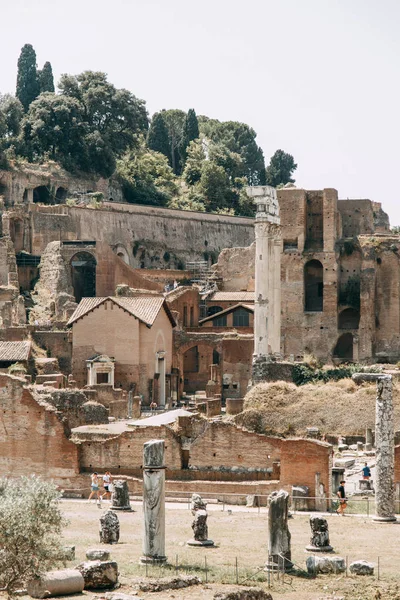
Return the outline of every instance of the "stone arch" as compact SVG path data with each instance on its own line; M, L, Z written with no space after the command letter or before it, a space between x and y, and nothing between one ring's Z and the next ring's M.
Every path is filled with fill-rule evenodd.
M33 203L51 204L51 197L50 190L47 186L43 185L42 186L38 186L33 189Z
M72 258L70 262L71 268L71 276L75 299L79 303L83 297L96 297L96 258L90 253L85 251L76 253Z
M68 195L68 191L65 187L59 186L56 191L55 198L56 205L57 204L65 204Z
M129 255L125 247L121 244L117 244L114 250L114 251L126 264L130 265Z
M353 334L349 332L341 334L338 339L333 352L334 357L343 359L352 360L353 358Z
M304 312L323 312L323 264L319 261L314 259L307 262L304 267Z
M355 330L359 328L360 315L360 311L356 309L349 307L351 308L347 308L340 312L338 319L338 329L343 330Z

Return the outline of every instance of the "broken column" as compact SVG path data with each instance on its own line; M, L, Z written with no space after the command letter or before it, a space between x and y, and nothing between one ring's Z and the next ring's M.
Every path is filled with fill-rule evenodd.
M376 471L375 488L376 514L373 520L381 522L391 522L396 521L394 506L395 502L394 473L394 439L393 416L392 383L392 379L391 375L376 374L368 373L359 373L353 375L353 380L357 382L370 381L376 381L377 386L376 407L375 437L376 455Z
M44 573L27 583L27 593L34 598L47 598L53 596L64 596L70 594L81 594L84 588L84 578L78 569L63 569Z
M200 495L196 493L192 495L191 504L191 511L194 516L194 520L192 524L193 534L193 539L191 539L186 543L190 546L198 546L209 547L214 546L214 542L208 538L208 529L207 520L208 516L206 508L207 504L202 499Z
M112 499L112 503L111 510L118 510L131 511L130 501L128 484L126 480L114 480L112 484L113 486Z
M289 570L292 568L291 555L291 535L288 526L288 515L289 493L283 490L271 492L268 500L268 549L269 559L265 567L271 570L280 569Z
M331 552L333 549L330 544L329 535L328 523L326 519L316 516L310 516L310 525L312 533L310 541L310 545L306 546L306 550L312 552Z
M255 186L247 188L248 195L254 198L257 206L255 225L256 248L255 253L255 287L254 330L253 383L268 379L268 373L272 355L280 352L280 266L281 244L281 232L278 201L275 188L268 186Z
M143 548L143 556L139 559L143 563L162 563L166 561L165 550L165 477L164 454L164 440L151 440L144 444L143 461L143 507L144 525Z

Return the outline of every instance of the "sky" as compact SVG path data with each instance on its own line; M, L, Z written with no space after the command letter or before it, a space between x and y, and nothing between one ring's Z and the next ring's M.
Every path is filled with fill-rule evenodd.
M267 163L277 148L293 154L298 166L295 176L297 186L308 189L337 188L340 198L366 198L381 202L393 225L400 225L400 203L391 181L396 183L400 157L400 37L398 33L400 18L400 1L394 0L53 0L0 0L2 23L0 39L0 93L15 93L16 67L21 47L30 42L36 50L39 68L47 60L51 62L56 82L62 73L77 74L85 70L104 70L114 85L128 89L146 102L150 114L163 108L195 109L197 113L221 120L235 120L253 126Z

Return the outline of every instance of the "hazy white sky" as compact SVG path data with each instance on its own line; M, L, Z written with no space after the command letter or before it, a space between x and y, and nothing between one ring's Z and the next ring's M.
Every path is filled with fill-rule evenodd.
M381 201L393 224L400 224L400 204L396 190L399 161L400 119L400 35L400 2L395 0L71 0L0 0L2 23L0 39L0 92L15 92L17 58L24 43L32 43L37 53L39 67L48 59L52 64L56 81L63 72L75 74L88 69L105 71L116 86L126 88L145 100L150 113L163 108L195 108L196 112L218 119L244 121L255 129L267 162L275 150L280 148L292 154L299 165L295 175L297 185L310 189L336 187L340 198L368 198Z

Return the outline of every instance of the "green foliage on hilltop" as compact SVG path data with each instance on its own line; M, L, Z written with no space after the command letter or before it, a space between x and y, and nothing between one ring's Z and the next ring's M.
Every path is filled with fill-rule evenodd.
M107 178L115 173L123 187L127 202L165 206L173 208L247 216L254 216L253 203L246 194L247 185L264 185L273 174L273 185L284 182L296 167L291 156L285 154L266 171L263 152L256 140L256 131L246 124L234 121L223 122L196 114L196 110L164 109L155 113L149 123L145 102L127 90L116 88L103 72L86 71L78 75L62 74L55 93L52 65L48 62L38 71L35 51L29 43L22 48L19 59L16 97L0 95L0 168L7 168L7 160L21 157L33 163L42 163L49 159L57 162L70 172L83 171ZM291 158L293 164L289 164L287 157Z

